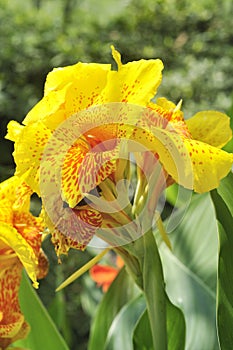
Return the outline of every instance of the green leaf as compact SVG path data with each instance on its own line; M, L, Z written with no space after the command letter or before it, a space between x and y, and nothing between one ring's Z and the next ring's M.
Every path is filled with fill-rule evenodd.
M150 324L147 310L146 309L140 318L134 332L134 350L153 350L153 342Z
M182 310L185 318L186 328L186 349L211 350L220 348L218 346L216 324L216 293L217 259L218 248L217 235L217 227L213 205L208 194L194 196L188 209L184 207L183 219L174 231L170 235L170 239L172 243L173 251L171 252L163 242L160 248L166 284L166 290L171 301ZM179 209L176 214L169 221L170 225L172 219L176 223L177 217L182 217L182 209Z
M168 345L168 350L180 350L184 349L185 345L185 326L184 317L182 311L171 303L167 296L166 301L167 323ZM134 350L153 350L153 343L150 325L148 314L147 310L145 310L138 323L134 333L134 346L135 344Z
M56 328L48 313L43 305L40 300L32 286L30 281L25 273L23 273L22 280L20 288L20 303L22 311L25 316L25 318L31 327L31 331L26 339L15 342L15 346L21 347L25 347L32 350L49 350L53 349L60 350L69 350L68 347Z
M227 350L232 348L233 344L233 294L232 290L233 282L233 236L232 232L233 222L232 211L233 175L229 173L229 176L223 180L217 190L212 191L211 195L215 208L218 221L219 245L219 255L218 278L218 296L217 315L218 333L220 345L222 350Z
M171 302L167 296L166 301L167 322L168 344L168 350L183 350L185 347L185 334L186 332L185 321L183 313L180 309L173 304Z
M72 338L71 329L67 315L66 301L64 293L64 290L61 291L57 293L56 293L51 303L49 304L48 309L49 314L51 317L56 326L62 333L67 344L70 344Z
M98 308L92 324L88 348L89 350L104 349L104 348L108 333L108 331L115 317L119 311L135 294L135 286L133 281L123 268L118 275L111 285L109 289L103 298Z
M231 171L226 178L222 179L220 185L217 190L218 195L220 195L228 208L231 214L232 217L233 215L233 194L232 196L233 190L233 174ZM221 223L221 215L219 216L218 210L217 213L217 218ZM214 204L216 208L215 202L214 200Z
M133 350L133 336L135 327L139 319L145 310L146 306L144 297L145 296L141 295L136 298L132 300L123 307L117 315L113 321L109 330L105 348L105 350Z
M163 272L160 257L154 237L149 231L143 236L144 240L144 246L143 277L144 282L143 287L147 304L148 315L150 320L151 333L153 339L154 349L164 349L179 350L184 349L185 337L185 322L181 311L171 303L165 291L164 284Z
M162 350L163 349L167 349L167 339L166 316L166 299L165 286L163 274L161 261L156 243L153 234L149 231L143 235L144 242L144 246L143 275L143 289L145 296L150 323L154 347L156 349Z

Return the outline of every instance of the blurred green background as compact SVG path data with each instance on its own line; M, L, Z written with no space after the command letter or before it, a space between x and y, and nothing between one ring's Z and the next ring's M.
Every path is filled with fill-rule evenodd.
M11 142L4 139L7 123L13 119L21 122L28 111L43 96L43 85L47 74L53 67L72 64L78 61L93 62L112 62L110 47L112 43L121 52L123 62L144 58L161 58L165 66L162 85L159 90L159 95L164 96L176 102L183 98L183 109L187 118L199 110L210 109L217 109L228 113L232 107L233 65L233 33L232 26L233 4L231 0L206 0L191 2L187 0L98 0L23 0L0 0L0 126L0 181L12 175L15 169L12 156L13 146ZM89 259L91 253L71 252L69 259L65 258L64 264L56 268L56 258L48 240L45 244L50 258L52 267L48 278L41 282L40 294L66 339L71 349L86 349L90 317L101 295L87 275L82 278L63 293L55 297L54 288L62 280Z

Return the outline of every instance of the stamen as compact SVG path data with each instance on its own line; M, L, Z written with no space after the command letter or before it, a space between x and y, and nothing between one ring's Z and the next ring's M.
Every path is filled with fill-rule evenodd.
M64 281L56 290L56 292L60 291L78 278L87 271L93 266L100 260L101 260L104 255L112 248L109 247L105 249L102 252L96 256L78 270L75 272Z
M181 99L176 106L174 110L174 112L181 110L183 100Z
M112 55L114 59L118 66L118 70L120 70L121 66L122 68L121 56L119 52L117 51L113 45L111 45Z

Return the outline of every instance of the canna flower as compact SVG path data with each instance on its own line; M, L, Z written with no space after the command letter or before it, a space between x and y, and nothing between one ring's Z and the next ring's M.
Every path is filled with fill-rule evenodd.
M229 118L222 113L211 111L197 113L191 120L185 121L179 103L177 106L165 99L158 99L156 104L151 102L161 81L163 65L160 60L143 60L122 64L120 54L112 47L113 56L118 66L118 71L111 70L110 65L78 63L72 66L54 69L47 77L43 98L28 114L21 125L13 121L9 123L7 138L15 142L14 158L17 166L16 171L17 176L24 176L25 180L32 190L41 195L45 206L44 217L55 242L57 252L65 253L71 246L83 249L102 226L111 228L131 220L130 215L121 212L120 216L104 215L90 204L97 196L102 196L109 201L113 200L112 195L118 179L124 177L126 169L124 162L118 160L122 147L122 140L133 141L133 146L129 143L128 151L133 152L138 163L146 167L146 152L142 151L140 156L134 147L135 143L141 144L145 149L153 153L155 159L152 164L159 162L164 167L167 184L176 182L199 193L205 192L217 187L221 178L225 177L232 167L233 155L219 149L231 138ZM69 221L69 232L65 229Z
M29 212L29 204L31 193L31 189L17 177L13 177L0 184L0 204L1 208L0 215L0 289L0 348L5 349L13 342L26 336L30 328L20 310L18 295L23 266L24 266L36 289L38 286L37 278L43 278L47 272L47 261L41 249L41 242L43 226L40 219L32 216Z
M65 212L73 221L80 221L89 227L89 238L85 233L77 245L80 249L89 242L93 235L95 230L99 228L101 219L99 213L88 206L80 209L79 204L82 200L85 193L89 193L95 188L114 171L116 166L112 159L113 152L104 151L88 152L92 147L106 140L116 139L116 130L114 126L110 126L103 120L104 125L94 128L93 119L85 120L85 124L92 130L85 133L66 149L65 159L61 158L63 144L67 145L67 139L62 138L61 142L57 144L61 137L54 138L54 143L48 151L46 161L46 167L41 168L41 162L46 145L60 124L79 111L85 110L92 106L101 105L112 102L136 103L145 107L155 94L161 79L161 72L164 64L159 60L142 60L138 62L131 62L122 66L120 71L112 71L110 65L77 63L76 65L53 70L47 77L43 99L30 111L23 122L24 127L13 121L9 125L7 138L15 141L14 159L17 164L16 175L23 175L27 183L34 192L41 195L40 184L45 181L50 191L59 180L51 174L52 170L60 167L58 158L61 159L62 194L60 201L55 194L56 199L51 205L47 202L47 206L55 208L58 214L55 219L50 220L47 209L44 216L55 240L58 252L66 253L66 246L70 244L70 236L72 241L77 241L73 235L69 233L68 237L60 234L58 222ZM98 163L106 163L106 167L101 167L95 177L91 176L87 169ZM114 56L120 65L119 54L113 49ZM76 179L82 177L82 191ZM81 164L84 157L86 161L85 167ZM55 222L54 228L50 224ZM149 79L152 74L153 80ZM96 120L96 115L92 116ZM73 220L76 215L77 220Z
M140 140L150 150L154 151L158 155L159 159L166 171L173 180L181 185L198 193L204 193L218 187L220 179L224 178L230 171L233 161L233 155L226 152L220 149L232 138L232 132L230 126L230 119L223 113L216 111L205 111L199 112L186 121L178 106L164 98L159 98L156 104L150 103L149 108L157 114L159 118L163 118L164 125L162 130L158 130L153 119L153 113L151 118L143 121L147 124L146 129L154 132L148 132L143 134L143 140L141 136L142 129L138 128L134 129L134 140ZM173 160L177 160L180 164L179 168ZM176 151L180 153L176 159ZM166 147L169 142L171 147Z
M92 280L96 282L98 287L102 287L103 292L107 292L108 289L113 281L116 277L122 267L123 267L124 263L120 256L116 256L116 263L114 268L114 266L98 264L94 265L89 271Z

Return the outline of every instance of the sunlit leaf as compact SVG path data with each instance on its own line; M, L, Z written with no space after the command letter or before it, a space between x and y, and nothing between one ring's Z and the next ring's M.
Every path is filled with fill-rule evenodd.
M209 195L199 195L194 197L187 211L183 213L183 219L177 228L170 234L170 238L173 248L172 253L163 242L160 247L166 283L166 289L170 300L183 311L186 324L186 340L185 349L212 350L218 349L217 333L216 328L216 292L217 258L218 247L217 238L217 227L214 210ZM177 215L181 214L179 208ZM172 219L176 220L175 215Z
M134 332L134 350L153 350L153 341L152 337L150 324L149 322L148 313L146 309L140 318Z
M233 209L232 201L233 185L233 175L231 172L226 179L221 181L220 188L211 192L212 198L215 208L218 221L219 243L220 244L219 251L218 281L218 295L217 316L218 332L220 345L222 350L227 350L232 348L233 342L233 275L233 234L232 230L233 226L233 215L232 217Z
M185 326L183 313L176 307L170 302L168 298L166 298L167 316L167 323L168 345L168 350L180 350L184 349L185 343ZM138 322L137 326L134 333L134 350L153 350L153 343L148 314L146 309Z
M167 322L168 344L168 350L183 350L185 347L185 334L186 332L185 321L183 313L179 308L172 304L170 300L167 298L166 302L167 314Z
M16 342L15 345L19 347L24 347L28 349L35 350L49 350L53 349L62 350L69 350L63 339L57 330L53 322L45 308L38 297L29 280L25 273L23 275L22 282L20 288L20 302L22 311L27 321L31 325L31 330L27 338Z
M105 344L107 337L108 331L115 317L119 311L135 294L135 290L134 283L130 276L125 272L125 269L122 269L113 282L110 287L106 294L104 295L103 299L98 308L91 328L88 350L104 349Z
M147 303L147 309L150 322L151 332L153 340L154 348L159 349L163 349L167 348L173 350L180 350L184 349L185 337L185 323L182 311L173 305L167 296L165 291L163 278L162 265L160 269L161 262L153 235L148 235L147 232L144 236L145 248L143 266L143 275L145 296ZM166 317L162 314L166 312Z
M124 306L117 315L114 320L109 330L108 335L107 342L106 340L105 350L116 350L123 349L132 350L134 349L133 344L133 338L134 330L139 319L145 310L146 306L144 297L141 295L134 299Z

